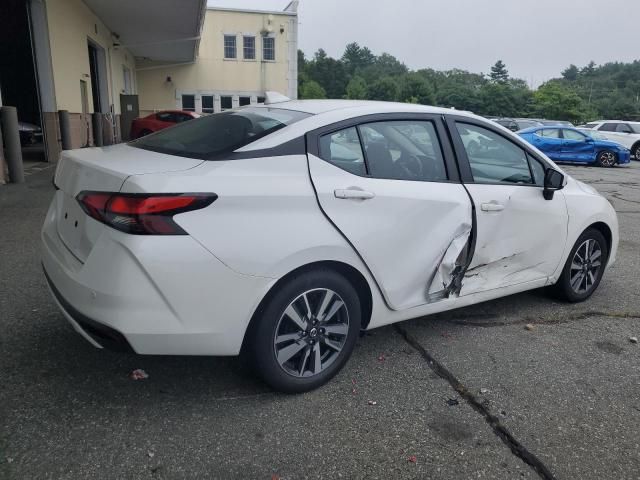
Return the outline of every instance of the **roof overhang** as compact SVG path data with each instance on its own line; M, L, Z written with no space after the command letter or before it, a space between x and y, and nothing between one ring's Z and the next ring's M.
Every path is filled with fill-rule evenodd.
M114 44L126 48L135 56L138 63L180 63L192 62L196 59L206 8L206 0L84 0L85 4L94 12L114 35Z

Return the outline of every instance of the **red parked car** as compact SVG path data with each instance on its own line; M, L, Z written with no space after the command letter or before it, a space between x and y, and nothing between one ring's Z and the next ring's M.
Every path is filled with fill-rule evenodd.
M145 117L138 118L132 121L130 134L130 138L136 139L157 131L167 128L176 124L191 120L201 116L196 113L188 111L171 111L167 110L151 114Z

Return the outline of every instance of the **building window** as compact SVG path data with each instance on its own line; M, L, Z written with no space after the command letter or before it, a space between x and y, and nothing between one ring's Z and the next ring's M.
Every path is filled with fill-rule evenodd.
M224 59L236 59L237 56L236 51L236 35L224 35Z
M233 107L232 97L230 96L221 96L221 108L224 112L224 110L232 109Z
M255 36L243 36L243 58L246 60L255 60L256 56L255 47Z
M265 97L257 97L257 103L265 103Z
M240 98L239 96L239 105L241 106L245 106L250 105L250 97L245 97L241 96Z
M123 89L125 94L133 94L132 82L131 73L130 69L125 66L123 66Z
M263 37L263 60L268 61L275 61L275 37Z
M211 95L204 95L201 97L202 101L202 113L214 113L214 97Z
M182 95L182 110L195 112L195 95Z

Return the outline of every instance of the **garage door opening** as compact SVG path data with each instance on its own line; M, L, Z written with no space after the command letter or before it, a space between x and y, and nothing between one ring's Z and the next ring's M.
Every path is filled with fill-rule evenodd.
M42 115L31 37L31 30L28 3L23 0L3 0L0 4L0 18L6 19L0 31L0 88L2 105L17 107L23 158L25 162L41 162L46 160Z

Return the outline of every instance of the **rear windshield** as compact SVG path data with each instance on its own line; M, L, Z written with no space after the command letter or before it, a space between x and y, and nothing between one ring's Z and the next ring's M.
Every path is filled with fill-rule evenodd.
M286 126L311 116L307 113L297 111L265 107L263 108L248 108L218 113L180 124L131 142L131 146L166 154L206 160L213 160L220 159L224 155L249 144Z

